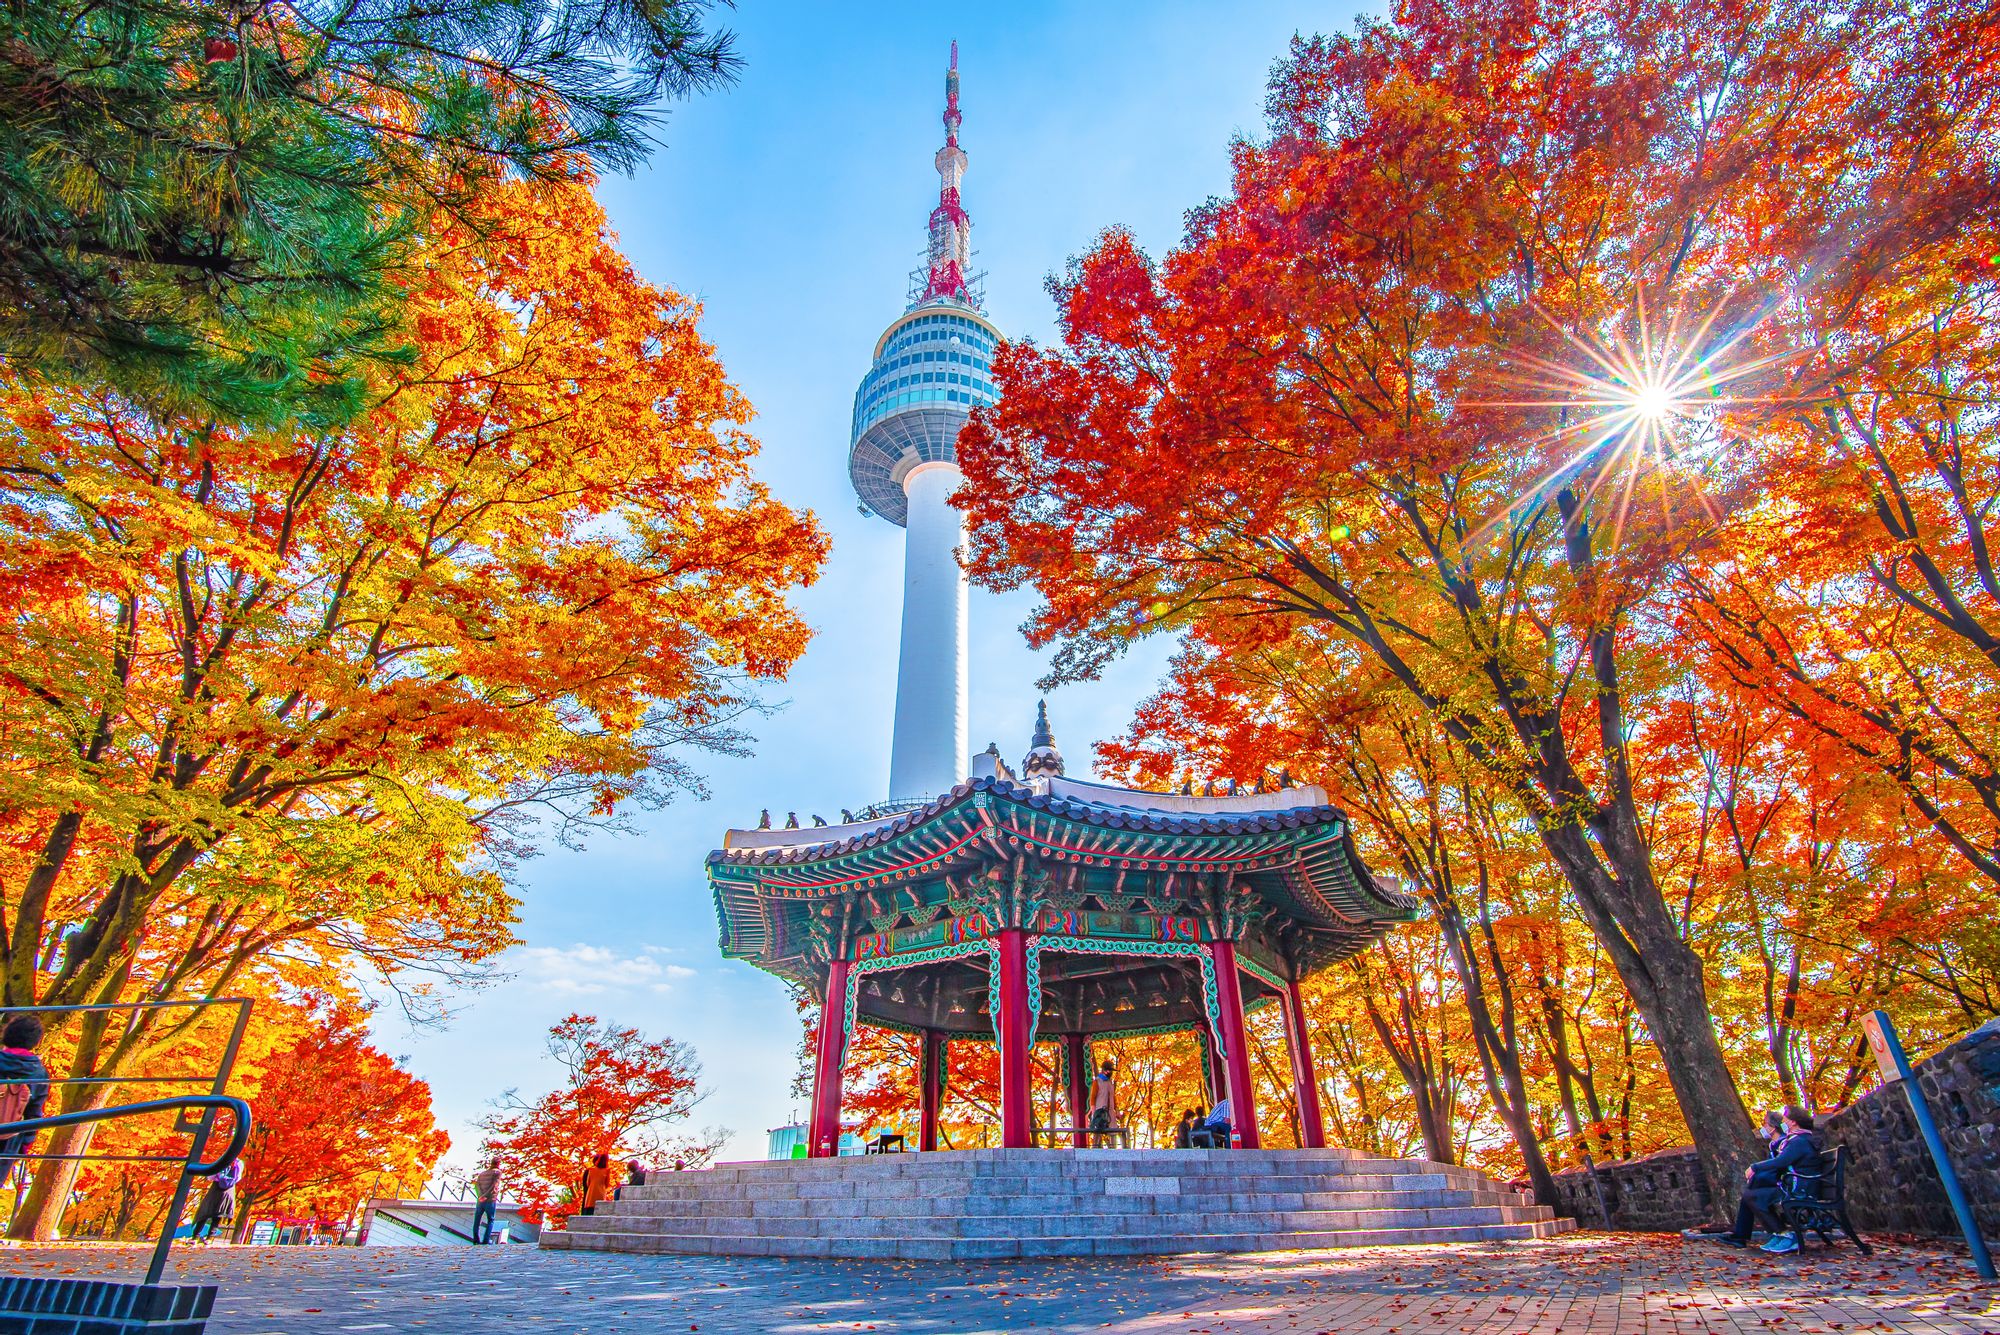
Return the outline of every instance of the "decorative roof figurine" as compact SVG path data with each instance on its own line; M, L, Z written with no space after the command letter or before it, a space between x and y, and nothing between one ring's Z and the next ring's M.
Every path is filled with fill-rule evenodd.
M1023 781L1031 782L1038 777L1061 777L1066 773L1063 757L1057 748L1047 714L1046 701L1042 700L1038 705L1037 721L1030 748L1022 762L1021 775Z
M1000 754L997 743L989 742L988 747L972 759L971 777L977 778L1002 779L1010 782L1016 780L1016 774Z

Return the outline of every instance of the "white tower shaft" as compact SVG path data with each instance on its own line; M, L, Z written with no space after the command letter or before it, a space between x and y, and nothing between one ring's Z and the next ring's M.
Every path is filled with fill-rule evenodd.
M908 507L904 595L889 791L891 799L929 801L965 779L969 744L969 639L968 584L956 554L965 541L965 518L948 500L964 479L956 463L932 461L915 466L902 481Z

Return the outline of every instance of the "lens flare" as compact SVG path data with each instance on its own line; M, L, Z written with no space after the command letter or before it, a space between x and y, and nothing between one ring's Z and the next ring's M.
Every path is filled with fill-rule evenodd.
M1679 413L1679 402L1668 385L1649 381L1632 387L1630 410L1635 420L1651 424L1660 424Z
M1564 328L1564 337L1574 355L1565 362L1515 354L1524 371L1513 379L1537 397L1470 401L1469 406L1551 409L1552 425L1530 444L1556 456L1554 464L1473 535L1480 542L1497 531L1532 521L1557 491L1579 488L1587 499L1610 485L1621 491L1615 525L1621 531L1638 479L1712 436L1710 418L1719 411L1750 402L1771 403L1770 395L1740 396L1732 392L1748 379L1789 355L1746 356L1741 347L1769 313L1771 306L1747 313L1727 335L1716 331L1719 309L1684 333L1673 320L1663 332L1650 327L1643 305L1637 310L1637 344L1619 337L1604 343Z

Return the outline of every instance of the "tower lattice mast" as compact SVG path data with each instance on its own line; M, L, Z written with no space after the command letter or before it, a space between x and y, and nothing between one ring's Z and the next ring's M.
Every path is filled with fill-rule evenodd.
M953 40L946 80L946 103L942 119L946 133L945 145L935 155L935 166L940 178L939 202L929 216L926 281L919 302L948 296L971 303L971 221L961 202L960 187L969 159L957 140L961 119L957 44Z

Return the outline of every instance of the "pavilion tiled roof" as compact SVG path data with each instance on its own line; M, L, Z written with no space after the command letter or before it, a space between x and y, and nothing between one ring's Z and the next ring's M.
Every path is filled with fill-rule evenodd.
M710 853L708 862L737 865L770 866L824 861L878 846L926 823L975 794L990 793L1062 819L1108 830L1146 831L1172 834L1224 836L1307 828L1346 821L1345 813L1327 804L1271 811L1184 814L1117 806L1040 793L1025 785L1002 779L980 777L963 782L930 803L907 812L865 824L858 832L829 840L762 847L726 848Z
M1236 799L1181 798L1059 779L1029 785L981 776L960 784L924 806L878 820L810 830L732 832L727 846L708 855L726 953L790 974L784 964L802 944L778 922L784 905L929 878L962 861L967 845L996 843L1010 851L1032 851L1055 863L1246 873L1261 894L1309 932L1322 936L1320 956L1337 959L1392 924L1413 918L1417 901L1371 876L1353 847L1345 815L1314 788Z

